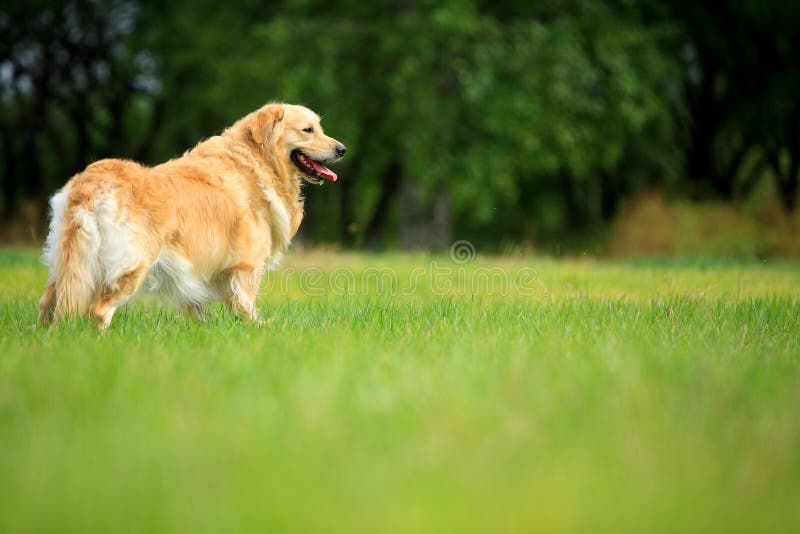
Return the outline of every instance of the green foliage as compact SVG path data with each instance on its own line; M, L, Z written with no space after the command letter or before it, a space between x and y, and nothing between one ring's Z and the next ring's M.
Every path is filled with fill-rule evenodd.
M599 173L615 177L625 162L625 177L616 181L621 192L667 175L669 162L645 155L669 153L673 137L664 88L678 66L663 51L666 29L644 25L636 10L577 1L543 22L547 9L508 21L498 19L489 7L461 0L402 6L387 1L329 16L323 3L291 2L246 24L230 23L231 10L209 7L188 13L184 5L171 6L189 33L203 41L194 44L191 57L213 57L201 70L209 77L200 85L164 84L182 95L164 95L167 101L196 103L199 114L228 114L217 122L225 123L267 99L304 102L325 114L327 124L351 147L353 156L341 174L358 184L353 191L354 218L366 224L386 169L399 160L404 178L422 185L426 199L443 188L451 197L456 225L480 228L521 228L528 224L560 229L567 215L564 209L548 224L547 207L530 201L532 196L561 191L561 181L568 181L581 211L590 200L584 184ZM186 52L180 47L163 45L165 77L174 69L197 67L181 60ZM181 113L181 130L197 131L190 113ZM324 219L332 215L334 203L314 204ZM637 148L640 136L647 134L649 148ZM236 46L230 43L230 26L237 28ZM246 20L254 14L246 10L238 15ZM175 39L173 28L164 38Z
M267 5L250 0L153 3L111 0L3 9L0 25L9 30L0 62L40 45L61 68L59 76L39 72L44 91L14 93L14 83L3 85L5 130L29 132L5 139L6 164L4 171L6 210L15 208L25 174L38 177L30 190L45 196L89 159L116 155L160 162L179 153L269 100L304 103L324 114L327 128L351 148L339 172L345 178L333 187L310 191L306 237L349 245L391 239L395 228L434 221L434 206L445 206L442 219L462 237L493 244L563 237L570 232L588 230L610 220L623 197L653 183L678 192L714 191L728 198L750 186L768 170L777 177L783 198L793 199L800 170L800 129L794 96L799 78L790 40L796 32L792 7L759 7L761 3L741 2L719 11L699 5L666 6L650 1L562 0L530 3L459 0L402 2L383 0L368 3L349 1L285 0ZM99 39L91 38L95 27L122 28ZM25 142L39 127L38 113L44 113L44 130L33 143ZM69 14L78 12L83 23L71 28ZM99 67L107 75L80 82ZM77 35L66 49L61 32ZM44 12L54 21L42 25Z

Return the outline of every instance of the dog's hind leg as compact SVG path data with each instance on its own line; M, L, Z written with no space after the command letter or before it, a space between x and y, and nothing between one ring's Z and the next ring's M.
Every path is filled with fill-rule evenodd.
M53 313L55 308L56 300L55 282L49 282L46 287L45 291L39 302L39 312L38 321L40 325L49 325L53 319Z
M129 271L121 276L113 286L105 285L98 290L90 306L89 311L90 317L96 321L100 330L105 330L109 325L116 310L138 291L147 275L148 269L145 265L140 265L133 270Z

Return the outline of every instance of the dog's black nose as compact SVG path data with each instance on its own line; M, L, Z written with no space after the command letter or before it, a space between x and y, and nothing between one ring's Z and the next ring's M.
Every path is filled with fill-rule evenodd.
M340 144L336 146L335 150L338 157L342 157L345 153L347 149L344 145Z

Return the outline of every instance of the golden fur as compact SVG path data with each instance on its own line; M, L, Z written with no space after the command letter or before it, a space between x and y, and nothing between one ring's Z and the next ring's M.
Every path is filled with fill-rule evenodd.
M318 116L306 108L287 104L269 104L241 119L221 134L201 142L181 157L151 168L129 161L108 158L94 163L72 178L51 200L53 215L43 258L50 268L50 276L40 304L40 322L47 323L75 312L91 316L104 329L110 322L115 310L140 289L146 278L157 289L170 295L176 303L202 319L203 304L211 300L223 300L244 319L258 321L254 301L261 276L278 258L296 232L303 217L302 172L289 157L294 149L317 161L335 161L345 152L342 144L323 133Z

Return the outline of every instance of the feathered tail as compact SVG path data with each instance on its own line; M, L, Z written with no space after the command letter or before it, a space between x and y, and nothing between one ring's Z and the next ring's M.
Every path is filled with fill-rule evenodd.
M50 318L57 320L72 314L86 314L96 290L96 283L99 266L98 248L100 243L96 217L83 206L76 205L68 206L68 191L62 190L51 198L52 217L43 255L43 262L51 268L47 287L40 303L40 321L48 322Z

